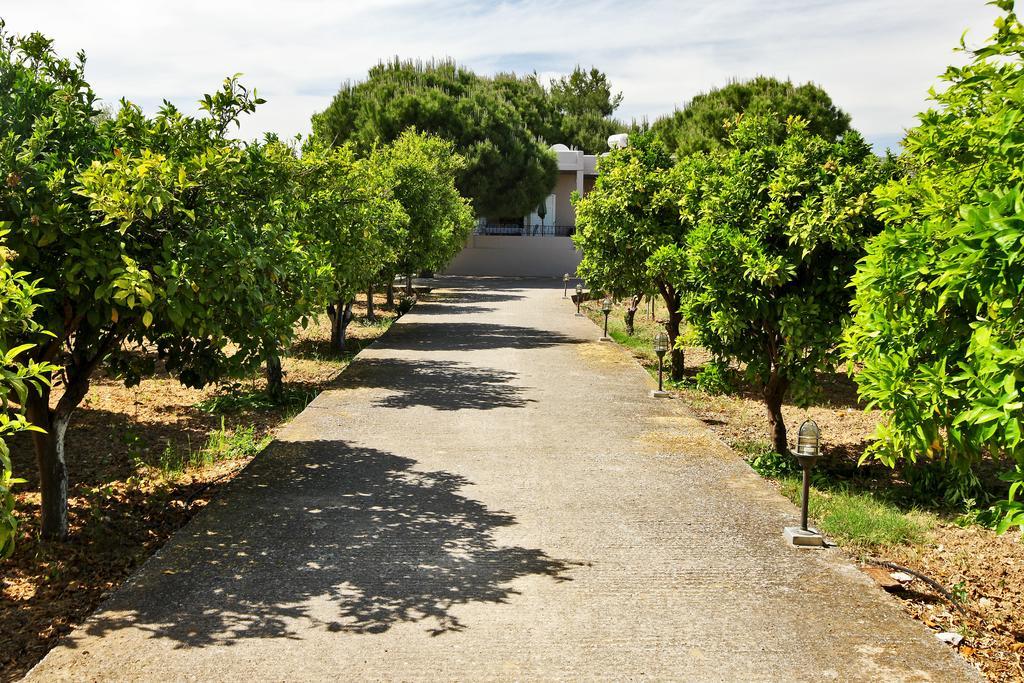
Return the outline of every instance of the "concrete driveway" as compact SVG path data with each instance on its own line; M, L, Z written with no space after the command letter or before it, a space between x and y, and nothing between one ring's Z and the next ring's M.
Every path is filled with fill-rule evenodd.
M797 550L783 545L782 528L794 523L798 513L676 401L649 398L650 378L620 347L595 341L600 331L563 299L560 281L450 280L434 302L420 304L352 365L336 388L321 394L229 487L156 555L83 626L30 673L29 680L704 680L963 681L975 673L836 551Z

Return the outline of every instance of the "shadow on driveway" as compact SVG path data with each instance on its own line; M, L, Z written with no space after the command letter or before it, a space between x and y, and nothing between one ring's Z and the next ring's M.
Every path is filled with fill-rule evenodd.
M424 351L463 351L505 349L535 349L567 344L585 343L583 340L552 331L530 327L489 323L457 322L424 323L419 322L406 322L392 328L387 336L378 342L378 348L388 349Z
M534 401L523 397L526 388L514 384L517 373L452 361L439 361L386 358L364 358L348 369L343 378L344 386L375 387L385 389L393 393L375 400L376 405L389 408L404 408L423 405L439 410L521 408Z
M521 576L542 575L557 581L571 580L566 573L575 563L553 559L538 549L497 545L493 531L515 523L514 517L459 494L469 481L453 473L415 471L413 460L377 450L353 447L341 441L276 442L190 527L166 549L162 562L152 563L136 578L129 610L121 604L122 592L86 627L90 636L132 626L192 648L227 643L249 638L297 638L311 626L333 632L382 633L401 622L421 622L432 636L465 629L452 609L467 603L505 603L517 593L507 585Z

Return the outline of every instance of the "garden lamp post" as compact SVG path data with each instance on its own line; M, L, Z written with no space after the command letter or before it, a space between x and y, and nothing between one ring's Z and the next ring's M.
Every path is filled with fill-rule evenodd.
M602 306L602 310L604 317L604 333L600 340L605 341L609 340L608 329L608 321L610 313L612 309L612 300L610 296L603 297Z
M802 423L798 431L796 450L794 454L803 469L803 481L801 505L801 524L799 528L787 527L785 531L787 540L793 545L819 547L824 546L824 540L820 533L808 527L808 515L810 484L810 471L820 456L820 431L818 425L812 420L808 419Z
M563 277L563 299L567 298L567 287L570 277L568 273L565 273Z
M660 331L653 337L653 349L658 358L658 389L650 394L655 397L667 397L671 393L663 390L663 360L665 355L669 349L669 337L664 331Z
M576 290L576 304L577 308L576 317L582 317L580 309L582 299L583 287L581 283L577 283L575 290Z

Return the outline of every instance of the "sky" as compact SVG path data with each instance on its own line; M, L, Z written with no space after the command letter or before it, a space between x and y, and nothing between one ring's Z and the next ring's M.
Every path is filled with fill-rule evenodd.
M286 137L310 132L310 115L325 108L343 81L364 79L368 69L382 59L450 57L484 75L499 71L536 72L545 80L571 71L576 65L600 67L624 96L618 118L653 120L685 104L692 96L732 80L768 75L821 85L878 151L895 146L926 104L928 90L949 64L964 62L953 50L966 29L968 45L977 45L990 35L997 10L980 0L607 0L512 0L493 2L458 0L292 0L288 2L219 0L0 0L0 16L14 33L41 32L52 38L61 53L87 52L87 76L100 97L112 104L124 96L152 114L164 98L191 112L203 93L216 90L225 76L238 73L268 101L244 122L240 135L253 138L269 130Z

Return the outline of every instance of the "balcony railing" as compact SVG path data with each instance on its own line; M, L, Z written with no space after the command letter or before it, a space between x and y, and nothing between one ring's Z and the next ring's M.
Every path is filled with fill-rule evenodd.
M536 224L532 225L506 224L487 223L489 224L478 225L475 229L474 234L481 235L526 236L572 236L575 231L575 226L565 225Z

